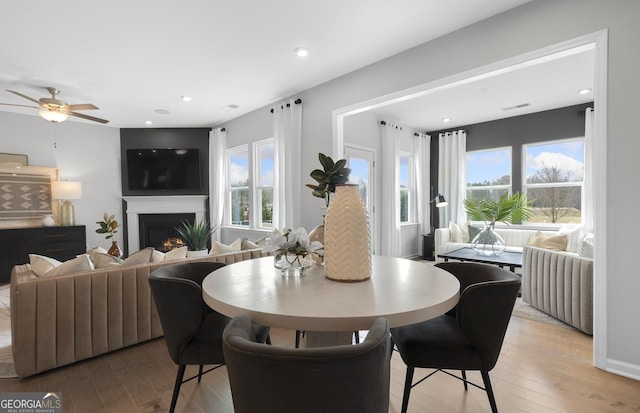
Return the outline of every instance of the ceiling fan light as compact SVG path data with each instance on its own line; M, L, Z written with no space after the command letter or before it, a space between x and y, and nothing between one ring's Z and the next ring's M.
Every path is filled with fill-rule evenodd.
M68 114L62 112L47 110L42 110L40 111L39 112L40 116L46 120L51 122L56 123L62 122L68 118Z

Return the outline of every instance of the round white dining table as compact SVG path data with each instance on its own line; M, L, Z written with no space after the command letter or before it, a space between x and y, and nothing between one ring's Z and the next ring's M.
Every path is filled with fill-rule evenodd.
M283 277L280 270L274 267L273 257L266 257L243 261L224 266L208 275L202 283L203 300L213 309L230 318L247 312L254 323L274 327L317 332L348 332L368 329L376 318L381 317L388 319L390 328L416 323L439 316L455 306L459 298L459 281L447 271L423 262L383 256L372 256L372 278L359 282L339 282L325 278L323 265L307 268L300 277Z

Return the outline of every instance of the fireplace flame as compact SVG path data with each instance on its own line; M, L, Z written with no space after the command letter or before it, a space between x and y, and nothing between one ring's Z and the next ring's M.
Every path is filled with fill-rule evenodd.
M167 252L184 246L184 242L181 238L175 237L170 237L168 238L162 242L160 250L163 252Z

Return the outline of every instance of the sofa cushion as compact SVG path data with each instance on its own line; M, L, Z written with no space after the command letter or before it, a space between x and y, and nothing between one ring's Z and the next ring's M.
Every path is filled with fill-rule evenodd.
M61 264L61 262L55 259L48 257L40 255L34 254L29 254L29 257L31 269L37 276L44 276L48 272L55 268Z
M88 254L84 254L77 257L62 263L46 273L45 276L52 276L72 274L90 271L95 268Z
M528 245L546 249L560 251L564 251L567 245L567 234L547 235L542 233L538 230L529 240Z
M567 225L562 227L558 230L558 234L567 234L567 240L566 251L574 253L579 253L581 246L583 240L585 236L585 232L584 227L581 226Z
M179 260L187 258L187 252L188 248L185 246L183 247L177 248L169 251L165 253L154 249L152 253L151 262L162 262Z

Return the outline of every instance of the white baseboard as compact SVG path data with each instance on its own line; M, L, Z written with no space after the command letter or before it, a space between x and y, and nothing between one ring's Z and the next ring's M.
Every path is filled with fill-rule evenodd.
M611 373L619 375L640 381L640 365L637 365L608 358L606 364L606 368L605 370Z

